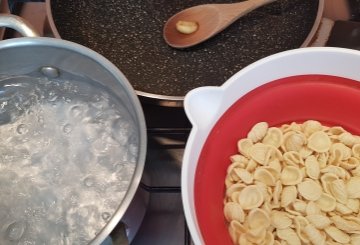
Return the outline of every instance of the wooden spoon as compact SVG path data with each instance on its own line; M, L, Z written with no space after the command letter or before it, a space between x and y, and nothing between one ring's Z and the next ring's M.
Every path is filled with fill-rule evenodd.
M193 46L202 42L212 37L223 30L238 19L255 9L275 1L277 0L248 0L237 3L225 4L207 4L191 7L180 12L172 16L166 23L163 30L163 36L167 44L175 48L185 48ZM176 27L177 21L184 21L198 24L198 28L196 31L190 34L185 34L178 31Z

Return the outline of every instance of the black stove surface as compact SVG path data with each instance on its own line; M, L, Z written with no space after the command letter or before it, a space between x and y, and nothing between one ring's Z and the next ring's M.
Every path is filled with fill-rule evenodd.
M168 142L173 140L173 134L168 134L164 135L149 135L149 139L148 156L145 167L144 174L140 187L150 194L147 210L145 216L138 232L131 244L141 245L150 244L190 244L191 240L187 229L182 206L180 185L181 165L181 160L185 141L180 141ZM167 141L166 146L159 142L163 140Z
M148 201L145 214L142 222L131 244L137 245L148 244L177 244L182 245L191 244L191 239L187 228L182 206L180 185L182 158L186 142L191 126L187 119L183 108L176 108L164 107L148 104L143 104L144 113L148 130L148 146L144 172L139 188L148 195Z
M182 158L186 142L191 126L186 117L183 108L173 108L150 105L143 105L148 131L148 150L143 177L139 188L141 188L150 194L147 210L142 223L134 239L131 244L137 245L148 244L177 244L182 245L191 244L191 239L187 228L182 205L180 185Z

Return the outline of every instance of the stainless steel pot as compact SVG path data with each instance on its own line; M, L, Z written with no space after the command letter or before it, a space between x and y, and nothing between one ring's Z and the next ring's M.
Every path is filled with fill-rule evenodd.
M138 146L138 151L136 155L136 165L129 185L125 195L122 201L118 203L118 208L106 224L103 229L96 234L90 244L99 244L105 239L118 223L123 216L133 198L141 178L144 166L146 151L146 129L144 117L140 103L133 89L124 75L110 62L102 56L95 52L85 47L78 44L63 40L51 38L38 37L37 33L30 28L21 18L11 15L0 15L0 27L11 27L27 37L17 38L0 41L0 74L12 76L17 75L28 74L35 71L41 71L43 75L51 78L56 77L61 79L62 71L86 77L101 84L111 91L123 104L131 114L135 122L135 127L139 135Z

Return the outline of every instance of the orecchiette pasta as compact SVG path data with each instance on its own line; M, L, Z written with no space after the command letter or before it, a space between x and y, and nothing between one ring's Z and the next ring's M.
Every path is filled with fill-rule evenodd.
M269 128L265 136L262 141L264 144L271 145L277 148L281 146L283 139L283 135L282 131L278 128L272 127L273 128Z
M331 220L326 216L321 214L312 214L314 215L310 215L306 216L306 218L311 224L315 226L315 228L319 229L323 229L332 224Z
M268 124L264 122L261 122L257 124L253 126L253 127L248 134L247 137L249 139L253 142L255 143L263 139L267 132L268 128Z
M237 146L238 152L230 157L231 163L228 168L225 181L226 191L224 202L224 216L228 224L229 235L235 244L290 245L312 244L316 245L327 244L360 244L360 137L352 134L340 126L328 127L315 120L309 120L301 124L295 122L277 127L271 127L265 122L256 123L244 139L239 140Z

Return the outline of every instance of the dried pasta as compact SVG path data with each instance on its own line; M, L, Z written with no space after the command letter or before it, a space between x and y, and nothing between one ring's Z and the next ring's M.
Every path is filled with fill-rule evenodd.
M360 244L360 137L350 133L340 126L328 127L315 120L309 120L301 124L297 123L284 124L280 127L269 127L268 123L262 122L255 124L244 139L240 139L237 144L238 153L230 157L231 163L228 168L225 181L226 193L224 200L224 216L228 223L229 234L234 244L255 244L270 245L287 244L291 245L312 244L316 245L329 244Z

